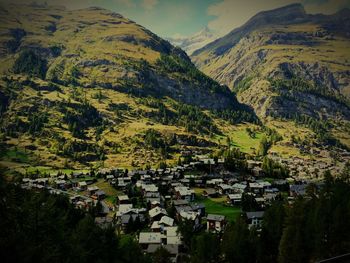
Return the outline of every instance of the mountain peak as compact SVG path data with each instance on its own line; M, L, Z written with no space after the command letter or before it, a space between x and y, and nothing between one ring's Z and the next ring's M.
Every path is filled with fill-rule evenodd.
M290 23L295 21L296 20L303 19L307 17L307 15L304 8L302 4L296 3L297 4L292 4L275 9L271 10L265 11L260 12L254 16L248 21L246 25L254 24L255 25L261 25L273 23Z

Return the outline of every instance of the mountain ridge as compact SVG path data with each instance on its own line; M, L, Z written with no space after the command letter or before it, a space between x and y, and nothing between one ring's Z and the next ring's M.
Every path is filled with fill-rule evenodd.
M211 151L218 146L218 139L213 135L223 136L223 120L219 115L229 112L227 120L240 122L248 120L254 121L254 113L239 103L228 87L219 84L196 69L184 51L173 46L150 31L117 13L97 7L75 10L68 10L61 7L52 7L44 5L8 5L1 15L0 60L0 99L1 103L0 158L6 158L14 152L18 152L27 158L17 159L9 156L10 160L22 160L43 165L52 164L59 167L89 165L132 165L139 166L177 160L184 146L200 151ZM210 138L205 137L212 134Z

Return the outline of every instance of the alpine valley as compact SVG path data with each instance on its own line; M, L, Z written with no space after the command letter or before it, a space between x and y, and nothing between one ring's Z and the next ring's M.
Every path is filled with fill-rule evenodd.
M22 172L29 167L81 168L92 167L142 167L176 163L187 153L219 155L228 144L253 157L265 152L269 155L289 158L296 156L307 161L328 163L341 168L350 146L350 120L349 98L350 94L349 53L350 11L345 9L333 15L308 15L299 4L257 14L241 27L193 52L191 59L179 48L173 46L150 31L117 13L95 7L72 11L56 5L1 5L0 69L1 131L1 165ZM208 29L190 39L205 41L212 36Z
M164 36L196 31L205 25L211 26L232 13L232 19L255 3L262 6L279 6L281 1L195 0L178 1L158 0L88 0L64 1L69 7L55 6L60 0L41 0L28 4L23 0L1 0L0 8L0 258L3 263L51 262L80 263L214 263L283 263L350 262L350 9L341 9L333 15L308 14L300 3L258 13L240 27L217 39L207 27L190 37L165 39L117 12L130 15ZM320 0L304 0L305 8L315 5L319 8L346 1ZM116 12L99 7L87 7L95 2Z

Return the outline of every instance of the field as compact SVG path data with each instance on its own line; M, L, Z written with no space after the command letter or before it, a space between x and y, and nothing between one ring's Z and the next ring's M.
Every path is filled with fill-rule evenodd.
M241 212L241 208L237 207L230 206L225 203L226 201L226 197L214 198L206 198L201 195L204 189L199 188L195 188L196 198L195 202L199 203L203 203L205 205L206 213L211 214L217 214L226 216L227 220L230 221L234 221L240 216Z

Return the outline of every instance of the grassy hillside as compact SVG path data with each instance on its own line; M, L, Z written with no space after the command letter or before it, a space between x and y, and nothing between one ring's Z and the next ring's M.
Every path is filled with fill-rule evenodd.
M232 92L198 71L183 51L174 47L143 27L118 14L98 7L72 11L59 7L32 5L4 5L1 10L0 65L1 165L18 169L28 166L68 168L85 168L91 166L106 166L143 167L147 165L157 165L162 162L172 163L177 162L182 150L191 150L204 153L213 151L225 144L225 138L219 141L217 137L226 138L238 123L253 123L258 121L253 112L238 102Z
M346 9L331 16L320 15L314 16L306 14L301 5L292 5L283 8L259 13L242 26L194 53L192 59L201 70L221 83L229 86L237 95L239 101L250 105L261 118L272 117L307 127L314 131L321 141L335 145L337 141L344 145L350 146L349 137L344 135L350 120L350 99L349 95L350 85L350 54L347 49L350 44L349 31L350 12Z

